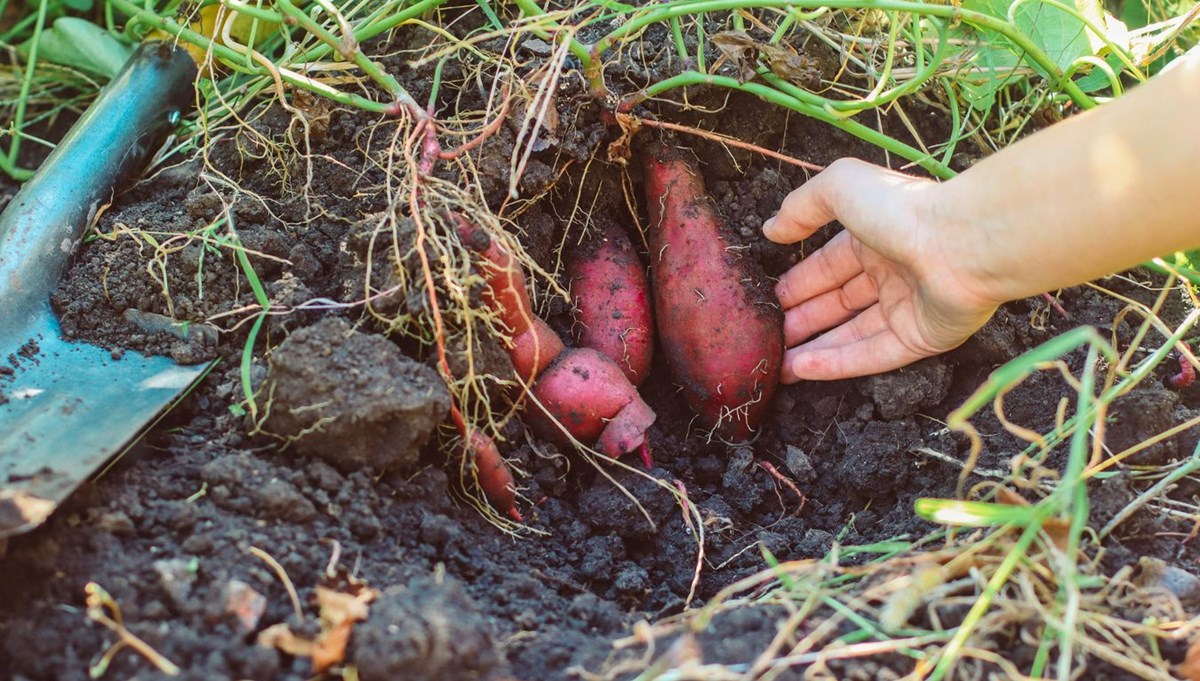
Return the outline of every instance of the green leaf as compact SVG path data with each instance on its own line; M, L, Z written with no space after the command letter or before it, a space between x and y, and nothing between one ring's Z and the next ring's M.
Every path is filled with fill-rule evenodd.
M83 19L72 17L64 17L56 20L52 28L41 34L38 55L39 59L66 66L103 79L111 79L122 67L132 52L132 48L119 40L100 27ZM18 47L22 55L28 55L33 39Z
M493 9L489 0L476 0L478 5L485 15L492 27L498 30L503 30L504 26Z
M1099 68L1092 67L1092 70L1084 76L1075 79L1075 83L1086 93L1091 94L1110 88L1111 84L1107 75ZM1114 72L1119 74L1124 69L1124 65L1116 55L1110 54L1105 59L1106 62Z
M956 82L960 89L965 100L974 108L981 111L990 109L994 105L997 92L1014 81L1011 70L1020 65L1020 59L1011 51L1002 47L986 46L975 53L971 60L972 66L971 70L962 72L956 77Z
M1129 29L1137 29L1147 26L1150 22L1150 17L1146 3L1141 0L1128 0L1122 4L1120 12L1121 20L1127 25Z
M1060 69L1064 69L1082 55L1095 55L1100 43L1093 44L1093 39L1080 19L1064 10L1037 0L1027 0L1019 5L1013 13L1013 25L1047 55ZM984 13L1007 21L1013 3L1009 0L964 0L963 8ZM1067 0L1066 4L1073 6L1080 14L1099 22L1103 22L1103 13L1098 0ZM989 31L979 31L981 39L992 45L1005 47L1041 72L1040 68L1022 54L1018 54L1018 48L1004 37Z
M995 503L928 498L918 498L915 502L915 512L922 518L941 524L970 527L991 527L1009 523L1023 527L1027 526L1036 520L1035 507Z
M1077 58L1084 55L1094 54L1085 25L1077 18L1059 8L1034 1L1020 5L1015 15L1016 25L1024 33L1053 60L1060 69L1065 69Z

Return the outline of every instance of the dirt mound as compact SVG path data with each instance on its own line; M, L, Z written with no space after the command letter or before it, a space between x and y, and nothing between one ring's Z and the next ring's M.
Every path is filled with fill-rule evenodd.
M287 440L299 453L320 456L345 472L369 466L375 470L408 469L419 459L420 449L449 410L450 396L436 371L403 355L397 346L382 336L355 331L344 319L328 317L311 326L295 331L272 352L264 392L270 411L264 429Z

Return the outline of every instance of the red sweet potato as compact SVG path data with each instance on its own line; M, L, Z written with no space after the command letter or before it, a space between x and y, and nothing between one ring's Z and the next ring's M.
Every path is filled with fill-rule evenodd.
M516 506L515 481L510 471L494 441L480 430L473 430L468 438L468 447L474 458L478 484L493 507L517 521L522 521L522 517Z
M486 300L505 323L514 329L508 350L516 371L532 385L531 392L545 408L531 407L525 411L526 420L541 437L564 444L568 441L555 419L577 440L586 444L595 443L600 451L614 458L637 448L648 461L645 433L656 417L627 379L619 366L603 354L589 349L565 349L557 334L532 312L520 268L507 250L481 230L459 217L458 230L465 243L479 254L487 285Z
M542 408L530 407L526 419L542 437L563 445L569 442L558 424L578 440L589 443L594 441L602 453L614 458L636 449L641 450L646 443L645 432L657 417L613 361L598 351L587 348L566 350L551 367L539 377L532 391Z
M651 269L660 342L676 381L682 384L687 401L705 427L728 439L746 439L756 432L777 384L783 355L782 314L768 287L761 286L753 262L730 241L696 166L678 151L654 144L643 151L644 187L650 218Z
M480 255L479 268L486 281L483 300L488 309L496 313L509 332L507 349L517 375L527 384L531 384L539 373L552 363L565 347L558 335L534 314L524 275L519 265L507 249L461 217L456 215L457 228L462 239Z
M575 304L579 343L584 347L595 349L614 361L634 386L641 385L649 373L653 351L653 324L650 298L644 269L627 235L611 224L602 228L589 243L584 243L566 263L571 295Z

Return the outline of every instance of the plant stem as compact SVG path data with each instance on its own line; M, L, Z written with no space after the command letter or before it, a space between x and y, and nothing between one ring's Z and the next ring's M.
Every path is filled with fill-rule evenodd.
M26 67L17 101L14 119L11 124L13 132L11 143L5 158L4 169L14 180L23 181L32 176L32 171L20 168L17 164L21 143L26 108L37 64L41 35L44 29L48 6L48 0L40 0L39 3L35 27L29 50Z
M114 6L131 17L168 33L186 42L208 49L232 69L242 73L263 77L272 76L264 69L246 68L242 60L245 55L167 17L160 16L149 10L143 9L130 0L107 0ZM284 67L277 67L277 73L281 80L301 89L323 96L342 104L377 113L395 113L395 102L378 102L359 95L343 92L326 84ZM425 0L429 3L437 3L445 0Z
M344 59L352 61L369 77L389 93L397 106L406 110L418 119L425 117L424 110L398 81L372 60L360 49L358 40L351 34L341 40L330 31L314 20L290 0L276 0L276 6L280 8L283 14L295 20L297 24L315 36L331 48L337 50ZM316 0L330 17L338 16L336 10L323 0Z
M620 111L627 111L640 102L676 88L700 85L713 85L752 94L770 103L779 105L829 124L917 164L938 178L947 179L955 174L949 167L922 151L851 119L835 115L813 102L801 100L770 86L754 82L742 83L732 77L703 74L695 71L687 71L681 74L654 84L620 105Z
M759 8L806 9L821 7L836 8L874 9L910 13L915 15L938 17L952 22L962 22L998 33L1007 39L1082 108L1092 108L1097 104L1075 84L1065 77L1055 61L1011 23L984 13L965 9L952 4L940 5L909 0L698 0L655 6L631 18L596 42L592 48L593 55L603 54L625 36L636 33L650 24L667 21L674 17L703 12L724 11ZM524 3L531 0L517 0Z

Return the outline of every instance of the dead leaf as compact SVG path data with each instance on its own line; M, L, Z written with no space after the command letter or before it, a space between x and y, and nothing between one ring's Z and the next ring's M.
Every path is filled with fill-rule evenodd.
M821 73L818 63L813 59L805 55L800 54L788 46L773 44L760 44L759 48L767 62L770 69L775 75L795 84L813 88L820 84Z
M1071 530L1071 523L1069 519L1059 518L1049 518L1042 524L1042 530L1058 550L1065 552L1069 546Z
M257 638L258 645L263 647L274 648L286 654L299 657L312 657L313 641L298 636L291 631L287 624L282 622L264 629Z
M323 633L313 642L311 654L314 672L319 674L344 661L346 648L348 643L354 620L345 620L332 629Z
M366 620L369 613L369 604L378 596L378 592L355 580L342 578L336 575L332 580L345 590L341 590L322 585L315 587L315 600L318 607L321 631L314 639L298 636L284 623L276 624L260 633L258 640L259 646L272 647L290 655L311 658L314 672L319 674L344 661L347 646L353 626L357 622Z
M744 83L754 78L757 69L756 60L759 52L758 47L759 43L743 31L727 31L710 36L711 41L731 63L738 72L738 81Z
M622 133L617 139L610 143L607 149L608 161L627 165L629 160L632 156L632 140L641 127L640 119L627 113L615 112L615 119Z
M1196 638L1190 643L1186 653L1184 662L1179 665L1177 669L1177 674L1186 681L1200 681L1200 638Z
M354 623L365 620L369 613L368 604L378 596L378 592L361 585L355 585L353 593L341 591L318 585L315 590L322 630L313 643L312 658L314 671L320 673L343 661L346 649Z
M322 586L317 586L315 592L321 620L323 624L327 623L331 627L339 625L345 621L358 621L365 620L369 612L368 604L377 597L378 592L372 589L364 588L356 593L342 592Z
M997 503L1015 506L1029 506L1030 502L1023 496L1019 493L1006 487L995 486L996 498Z
M739 81L744 83L754 78L758 67L757 62L760 56L764 59L773 74L790 82L811 88L819 84L821 76L819 64L816 60L800 53L788 45L771 43L757 40L744 31L727 31L713 35L710 39L737 70Z
M323 96L317 96L297 88L293 93L292 100L294 107L303 114L306 122L306 130L313 141L322 141L326 139L330 127L333 108L331 100Z

